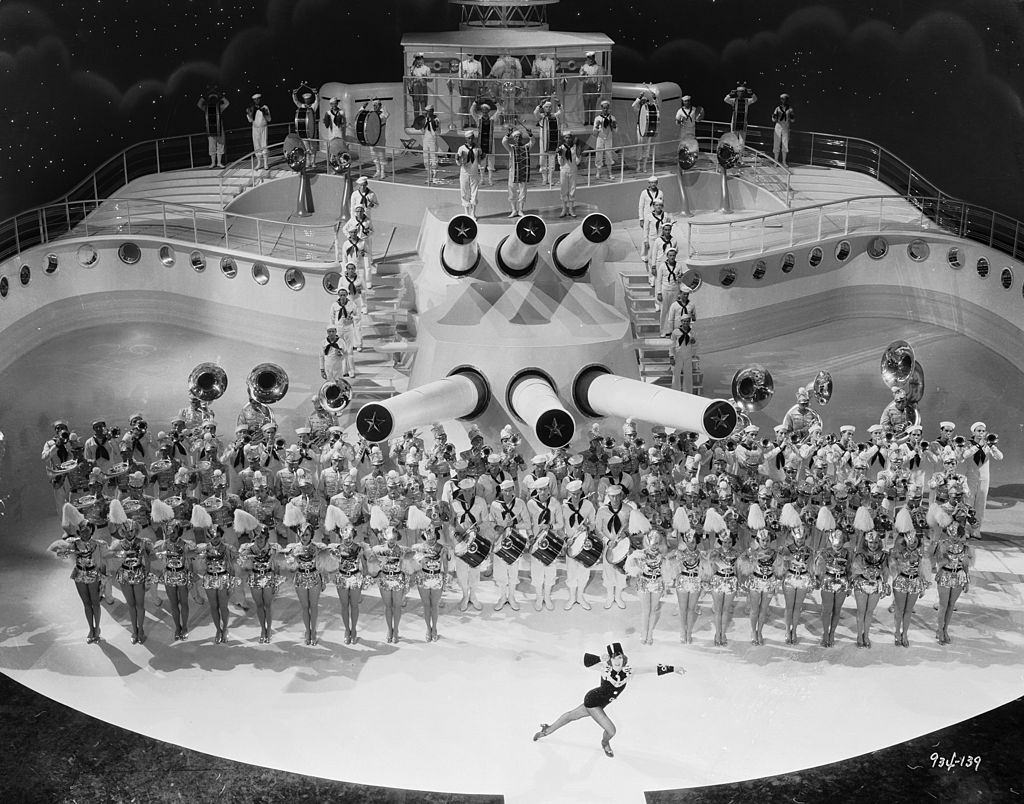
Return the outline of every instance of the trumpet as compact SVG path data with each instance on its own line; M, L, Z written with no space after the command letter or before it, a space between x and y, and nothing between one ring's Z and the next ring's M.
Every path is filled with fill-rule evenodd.
M991 447L998 445L999 439L998 434L992 433L989 433L986 438L987 445Z
M963 448L966 443L965 437L958 435L953 440L954 445L958 448Z

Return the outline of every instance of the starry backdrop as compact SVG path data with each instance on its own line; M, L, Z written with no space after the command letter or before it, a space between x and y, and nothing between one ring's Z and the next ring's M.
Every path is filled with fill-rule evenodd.
M614 39L613 70L616 80L674 80L706 107L709 119L725 119L721 97L741 78L767 99L789 91L799 114L799 128L843 133L877 141L899 155L946 192L1024 219L1024 106L1024 11L1017 0L910 0L802 2L795 0L563 0L548 10L552 29L603 31ZM123 147L142 140L201 130L202 118L194 103L209 82L222 86L233 104L226 114L228 126L243 126L246 98L259 87L272 109L290 108L289 90L303 79L310 82L396 80L401 76L400 38L403 32L454 29L458 13L443 0L207 0L4 0L0 10L0 218L56 198ZM766 123L772 103L752 109L753 123Z

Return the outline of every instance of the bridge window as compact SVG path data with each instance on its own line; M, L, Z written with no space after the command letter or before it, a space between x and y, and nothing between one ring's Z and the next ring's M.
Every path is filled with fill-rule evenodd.
M98 260L98 253L94 247L90 244L82 244L77 251L77 258L79 262L83 267L90 268L94 266Z
M911 259L917 262L922 262L927 259L930 253L930 249L927 243L919 239L915 239L908 244L907 248L907 252Z
M782 272L787 274L792 271L795 266L795 256L791 253L787 253L784 257L780 267Z
M118 255L121 261L128 265L132 265L138 263L141 258L141 250L137 244L130 242L121 244L118 250Z
M206 258L199 250L193 250L190 255L190 264L196 272L201 272L205 270L206 264Z
M757 261L754 265L752 275L753 279L758 281L763 279L766 273L766 263L763 259Z
M814 267L819 266L823 258L823 252L820 247L816 247L811 250L808 258L809 266Z
M843 240L838 243L835 250L835 256L837 260L841 262L846 260L850 255L852 251L852 247L849 241Z
M964 264L963 256L960 248L956 247L951 247L947 254L947 260L951 268L956 269L962 268Z
M867 247L867 253L870 258L877 260L881 259L887 254L889 246L887 240L882 237L874 237L869 243Z
M296 268L289 268L284 275L285 283L292 291L299 291L305 286L305 278L302 271Z
M984 257L980 257L977 262L976 267L977 273L980 278L986 278L989 273L989 261Z
M1000 281L1003 288L1008 290L1011 288L1013 281L1013 275L1012 271L1009 267L1005 267L1001 270L1000 277Z
M339 272L335 271L330 271L325 274L322 281L323 288L329 295L335 295L341 283L341 276Z
M255 263L252 268L252 276L255 282L260 285L266 285L270 279L269 269L262 263Z
M225 277L232 279L236 277L238 272L238 269L234 259L228 256L223 256L220 261L220 270Z
M57 254L52 252L46 255L46 263L44 269L44 273L51 276L57 272L59 264L59 259Z
M158 257L162 264L167 267L172 267L176 261L176 254L174 249L171 245L163 244L158 251Z

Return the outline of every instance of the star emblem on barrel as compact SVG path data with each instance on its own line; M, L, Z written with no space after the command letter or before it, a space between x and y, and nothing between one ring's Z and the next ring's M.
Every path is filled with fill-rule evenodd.
M535 245L541 242L546 233L546 230L542 220L533 215L529 215L519 219L516 225L516 234L519 240L526 245Z
M572 418L564 411L556 409L545 411L538 419L536 425L536 433L544 445L553 448L561 447L571 442L575 428Z
M607 240L611 233L611 224L608 218L602 214L598 213L594 213L587 216L583 224L583 231L587 240L593 243L601 243Z
M448 223L448 235L451 240L459 245L464 245L476 239L477 235L477 224L473 219L465 215L457 215Z
M374 403L368 403L359 410L356 417L356 426L360 436L372 442L378 442L387 438L392 432L394 425L392 414L385 407Z
M704 428L712 439L724 439L733 433L737 423L737 413L731 404L724 400L715 400L709 404L704 412L703 419Z

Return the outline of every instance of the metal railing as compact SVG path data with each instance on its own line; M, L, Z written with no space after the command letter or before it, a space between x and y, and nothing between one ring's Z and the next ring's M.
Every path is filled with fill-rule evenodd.
M0 224L0 239L11 237L20 240L27 232L36 240L32 245L46 244L63 239L118 235L159 237L253 254L279 260L329 264L339 262L338 224L294 223L212 210L181 204L139 199L106 198L101 200L67 201L30 210Z
M42 206L47 207L78 203L88 200L96 202L119 190L135 178L156 173L205 166L208 158L207 135L203 133L190 134L149 140L131 145L104 162L64 195ZM0 263L25 249L46 241L44 228L32 224L31 210L0 222ZM251 147L251 127L227 130L226 156L238 155L246 147ZM287 131L287 124L282 123L270 126L280 132ZM20 219L20 226L14 223L15 218Z
M1013 217L948 195L902 160L877 143L865 139L829 133L800 131L791 130L788 164L839 168L872 176L895 191L898 195L915 206L938 227L949 234L986 245L1017 259L1024 259L1024 241L1021 222ZM768 152L772 151L773 128L765 126L747 126L746 145ZM730 123L721 121L702 121L697 124L698 133L716 139L730 130Z

